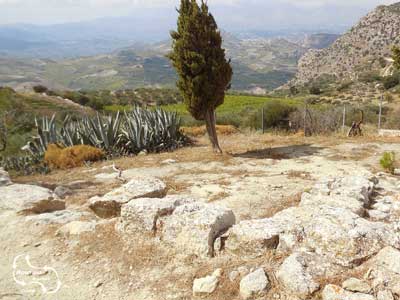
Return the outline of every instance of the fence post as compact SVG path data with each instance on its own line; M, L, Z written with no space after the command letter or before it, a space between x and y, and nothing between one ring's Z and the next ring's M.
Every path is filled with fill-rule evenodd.
M264 135L265 131L265 127L264 118L265 113L264 110L264 106L262 109L262 122L261 120L262 126L262 132Z
M343 121L342 128L343 132L345 130L346 118L346 105L344 105L343 114Z
M381 128L382 114L383 98L384 97L383 94L384 93L382 93L380 101L379 110L378 128L379 131Z

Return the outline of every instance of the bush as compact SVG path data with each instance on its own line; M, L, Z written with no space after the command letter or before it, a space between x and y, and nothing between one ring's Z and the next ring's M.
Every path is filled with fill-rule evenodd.
M400 83L400 80L398 75L393 75L384 78L383 83L385 89L388 90L396 86Z
M317 86L311 86L309 90L310 94L314 95L318 95L322 94L322 93L321 89Z
M48 146L44 159L46 163L52 168L64 169L68 169L81 166L86 162L92 162L100 160L105 157L105 153L100 149L90 146L84 145L80 145L66 148L62 148L56 144L52 144Z
M42 85L37 85L33 87L34 92L39 93L44 93L48 91L48 88Z
M382 157L380 161L380 164L384 169L393 174L395 169L395 165L394 167L395 161L395 153L393 152L385 152Z

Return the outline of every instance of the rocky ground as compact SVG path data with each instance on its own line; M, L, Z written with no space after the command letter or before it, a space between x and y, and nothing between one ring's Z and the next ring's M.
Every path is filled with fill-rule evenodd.
M378 164L383 151L400 152L400 138L379 138L368 137L352 140L330 137L303 138L250 134L236 134L222 138L222 145L226 152L223 156L213 155L202 138L194 146L169 153L120 159L68 171L56 171L47 176L13 177L11 183L6 172L0 172L0 299L131 299L135 300L188 299L279 299L370 300L400 299L400 178L383 173Z

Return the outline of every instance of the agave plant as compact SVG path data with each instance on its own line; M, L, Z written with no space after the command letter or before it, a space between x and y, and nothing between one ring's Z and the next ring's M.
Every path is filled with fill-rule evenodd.
M56 125L55 114L50 119L46 117L42 118L41 122L35 118L35 124L37 131L37 136L34 136L32 141L28 142L28 143L23 149L28 151L32 154L44 154L49 144L56 143L60 140L56 129Z

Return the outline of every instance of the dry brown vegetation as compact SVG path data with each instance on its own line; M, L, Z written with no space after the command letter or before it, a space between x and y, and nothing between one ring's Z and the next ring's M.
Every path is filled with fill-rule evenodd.
M45 161L51 168L64 169L69 169L77 167L83 166L85 162L93 162L98 161L105 157L104 151L87 145L82 145L65 148L64 149L57 145L53 144L48 146L48 148L45 154Z
M182 127L181 129L183 133L189 136L194 137L198 137L203 136L207 133L206 126L202 126L198 127ZM239 132L239 130L235 127L231 125L217 125L216 127L218 135L231 135Z

